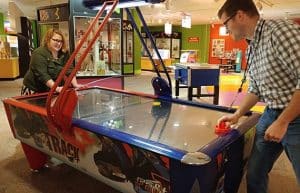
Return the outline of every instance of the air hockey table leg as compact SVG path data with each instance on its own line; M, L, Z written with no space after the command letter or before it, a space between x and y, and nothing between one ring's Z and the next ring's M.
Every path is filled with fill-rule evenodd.
M189 86L188 87L188 100L191 101L192 101L193 93L193 87Z
M48 159L48 156L42 152L22 142L21 143L22 147L25 155L29 164L30 168L34 171L36 171L44 167Z
M202 166L201 167L197 166L184 165L179 162L171 162L171 167L172 169L170 173L171 177L171 192L174 193L191 193L195 192L200 193L211 193L216 191L218 175L218 168L216 160L215 160L210 163Z
M226 192L233 193L237 193L243 176L243 169L245 165L245 161L243 161L244 138L245 137L241 137L231 145L227 152L227 162L225 165L225 170L224 191Z
M199 87L197 87L197 98L199 99L201 95L201 86Z
M179 95L179 81L177 78L175 81L175 93L176 99Z
M219 86L216 86L215 84L214 89L213 104L218 105L219 103Z

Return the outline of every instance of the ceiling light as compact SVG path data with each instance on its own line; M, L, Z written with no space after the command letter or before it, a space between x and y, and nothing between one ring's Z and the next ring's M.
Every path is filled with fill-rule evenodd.
M170 0L167 0L165 3L165 7L167 11L170 11Z
M274 4L268 0L259 0L260 2L270 7L272 7Z
M178 123L174 123L173 126L175 127L179 127L181 125Z
M285 16L284 19L287 20L289 19L289 12L285 12Z
M260 12L262 10L263 6L261 2L260 1L260 0L256 3L257 10L258 9Z
M225 36L229 35L227 30L225 26L221 26L219 29L219 35L221 36Z

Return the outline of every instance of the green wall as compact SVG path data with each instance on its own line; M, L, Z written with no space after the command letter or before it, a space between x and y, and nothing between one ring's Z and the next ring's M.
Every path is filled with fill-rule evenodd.
M133 66L131 65L123 65L125 75L126 74L132 73L133 69ZM140 73L140 72L139 71L139 73Z
M137 74L141 74L141 50L142 46L139 38L136 32L134 34L134 58L135 72L133 73ZM133 16L136 22L138 27L140 28L141 24L140 19L139 21L138 16L135 10L133 10Z
M181 50L198 50L198 61L202 63L208 63L209 57L209 49L210 31L210 27L209 23L204 25L193 25L192 28L183 28L180 26L173 26L172 29L173 32L182 32ZM152 26L148 28L153 32L164 31L164 26ZM199 37L200 40L199 43L189 43L188 40L189 37Z
M33 33L33 41L34 49L38 47L39 43L38 45L38 41L37 26L37 21L35 20L31 20L31 22Z
M209 57L209 49L210 31L210 27L209 23L204 25L193 25L192 28L183 28L180 26L173 26L172 29L173 32L181 32L182 36L181 43L181 50L198 50L198 61L201 63L208 63ZM151 32L157 32L164 31L164 26L150 26L149 28ZM135 47L135 56L137 52L139 54L139 58L135 57L135 64L139 63L139 66L136 65L136 70L138 69L140 72L140 59L141 51L137 51ZM193 43L188 42L188 37L199 37L199 40L200 39L198 43ZM140 45L139 39L135 40L135 45L137 45L137 41L139 44L140 49L141 47L141 43ZM174 62L178 62L177 60Z
M198 58L199 62L204 63L208 63L209 51L210 28L210 25L195 25L190 29L186 28L182 28L182 45L181 49L184 50L198 50ZM193 43L188 42L188 38L191 37L199 37L200 41L197 43Z
M0 13L0 34L4 34L5 33L4 26L4 17L3 13Z

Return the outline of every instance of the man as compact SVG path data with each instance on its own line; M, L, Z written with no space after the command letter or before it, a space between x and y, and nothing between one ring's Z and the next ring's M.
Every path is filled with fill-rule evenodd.
M281 20L265 20L261 18L252 0L227 0L221 8L218 13L220 19L226 27L234 40L238 40L245 39L249 42L247 58L248 63L247 67L250 79L248 93L242 101L238 110L232 115L222 117L219 121L219 123L223 121L228 125L234 124L259 101L265 102L267 106L256 127L256 131L255 142L248 166L247 179L247 187L248 193L267 193L268 174L272 168L274 163L282 152L284 150L292 164L299 184L300 182L300 26Z

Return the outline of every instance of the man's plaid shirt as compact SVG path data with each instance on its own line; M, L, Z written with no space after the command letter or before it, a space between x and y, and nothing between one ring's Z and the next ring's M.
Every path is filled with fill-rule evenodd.
M266 20L260 19L257 24L255 31L254 38L250 43L247 50L248 54L250 51L249 62L249 76L250 78L248 92L259 96L260 100L266 103L269 108L278 109L284 109L290 101L294 92L300 89L300 26L283 20Z

